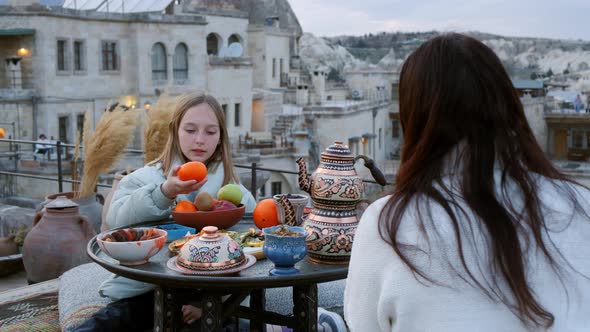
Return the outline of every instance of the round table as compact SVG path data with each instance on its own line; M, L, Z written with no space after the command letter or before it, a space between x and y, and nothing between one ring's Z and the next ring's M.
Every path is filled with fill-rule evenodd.
M296 267L301 273L287 276L271 276L268 271L273 267L273 263L267 259L257 261L253 266L234 275L218 276L184 275L166 268L166 263L170 258L167 246L149 260L147 264L135 266L125 266L103 253L99 247L95 237L88 242L87 251L90 258L109 271L128 278L155 284L155 304L154 331L177 330L182 324L181 305L197 291L200 295L203 313L201 321L201 331L221 331L223 317L236 316L250 319L250 331L262 331L264 323L290 326L296 331L317 331L317 284L347 278L348 265L328 265L312 263L307 258L297 263ZM287 316L265 311L265 288L293 287L293 316ZM254 226L250 219L244 219L229 230L242 231ZM154 226L172 222L142 223L133 226L138 227ZM250 294L250 306L246 307L239 304ZM232 294L223 302L222 295Z

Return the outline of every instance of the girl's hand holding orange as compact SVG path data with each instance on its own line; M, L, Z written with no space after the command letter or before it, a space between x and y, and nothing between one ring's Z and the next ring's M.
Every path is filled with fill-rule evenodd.
M165 182L161 186L162 193L169 198L173 198L180 194L187 194L200 189L207 181L206 175L201 181L198 181L193 179L185 181L181 180L178 175L179 170L183 166L176 166L169 175Z

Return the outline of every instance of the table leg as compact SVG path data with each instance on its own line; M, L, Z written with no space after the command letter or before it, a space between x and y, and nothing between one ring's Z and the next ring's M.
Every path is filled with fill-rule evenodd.
M251 291L250 296L250 308L256 312L261 313L265 310L266 306L265 301L265 289L256 289ZM260 332L264 331L264 323L259 319L250 319L250 332Z
M173 289L164 287L156 287L154 294L154 327L153 331L156 332L175 331L182 321L179 299L176 293Z
M317 284L309 284L311 285L295 286L293 288L293 293L295 326L294 331L309 332L317 331L317 304L318 306L317 297Z
M201 332L218 332L222 331L222 299L220 295L213 294L209 294L205 293L203 296L203 300L202 302L203 306L202 310L201 327Z

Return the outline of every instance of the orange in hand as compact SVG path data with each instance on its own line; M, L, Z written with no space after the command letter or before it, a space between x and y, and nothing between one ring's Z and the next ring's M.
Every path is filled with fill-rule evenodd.
M177 173L180 180L184 181L193 180L193 179L199 182L205 178L207 174L207 170L206 165L198 161L192 161L186 163L181 166Z
M252 215L254 223L259 229L275 226L280 224L279 222L276 204L272 198L261 200L257 205L254 210Z
M187 200L182 200L177 203L175 208L174 211L179 212L197 212L197 209L193 203Z

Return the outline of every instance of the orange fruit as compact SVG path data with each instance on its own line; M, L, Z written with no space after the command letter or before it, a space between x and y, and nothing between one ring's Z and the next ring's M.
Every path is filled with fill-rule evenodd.
M269 198L261 201L257 204L254 210L252 215L254 223L259 229L275 226L280 224L278 217L277 208L275 203L273 199Z
M182 165L177 174L180 180L184 181L193 180L201 181L205 178L207 174L207 170L206 165L198 161L192 161L186 163Z
M174 211L179 212L197 212L197 209L193 203L187 200L182 200L177 203L175 208Z

